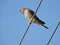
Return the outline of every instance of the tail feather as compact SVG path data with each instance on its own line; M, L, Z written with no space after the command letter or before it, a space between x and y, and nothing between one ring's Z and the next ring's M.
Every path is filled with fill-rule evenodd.
M42 26L46 28L47 30L48 28L48 27L42 24Z

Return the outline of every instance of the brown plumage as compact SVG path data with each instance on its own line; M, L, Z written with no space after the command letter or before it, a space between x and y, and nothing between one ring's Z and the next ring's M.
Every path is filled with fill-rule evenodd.
M23 8L19 11L24 14L26 18L30 21L31 20L34 13L34 11L27 8ZM44 25L45 23L45 22L41 20L35 15L35 17L34 17L32 22L35 23L39 24L48 29L49 28Z

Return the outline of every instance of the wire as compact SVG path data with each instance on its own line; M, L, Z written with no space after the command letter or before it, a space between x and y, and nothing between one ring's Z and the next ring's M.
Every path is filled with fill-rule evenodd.
M31 21L30 21L28 26L25 32L24 33L23 37L22 37L20 42L19 45L21 45L22 42L26 34L27 33L30 26L32 22L34 17L38 10L42 2L42 0L40 0L39 5L38 5L36 10L32 17Z
M51 41L58 27L60 23L60 20L58 23L51 36L47 43L47 45L49 45L49 44Z

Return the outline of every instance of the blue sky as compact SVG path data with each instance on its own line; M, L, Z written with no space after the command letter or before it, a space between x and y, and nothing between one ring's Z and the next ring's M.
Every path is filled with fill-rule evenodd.
M23 34L26 29L28 25L28 20L24 17L25 16L18 11L22 8L29 8L35 11L37 6L39 2L39 0L0 0L0 45L18 45L21 38L22 38ZM60 19L60 0L43 0L43 1L40 8L39 9L37 13L37 17L38 15L39 19L43 20L46 24L44 24L50 28L48 30L41 26L36 24L32 24L30 27L28 32L22 43L22 45L46 45L47 42L50 36L54 30L57 24ZM60 34L59 36L60 32L60 26L59 26L51 42L50 41L50 45L60 45Z

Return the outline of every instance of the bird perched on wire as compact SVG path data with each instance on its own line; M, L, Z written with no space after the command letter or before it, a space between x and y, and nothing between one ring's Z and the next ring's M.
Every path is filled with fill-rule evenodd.
M28 8L23 8L19 11L23 14L24 14L25 18L26 17L30 22L35 12L32 10ZM36 14L35 15L32 22L33 23L39 24L48 29L48 27L44 25L46 23L44 22L37 17Z

